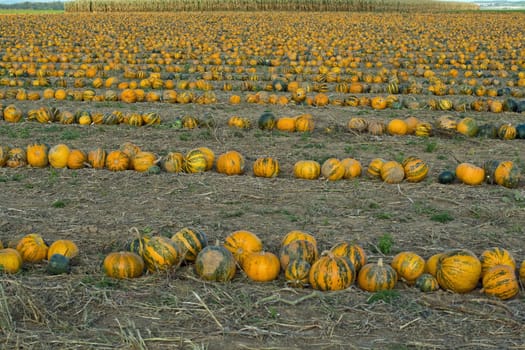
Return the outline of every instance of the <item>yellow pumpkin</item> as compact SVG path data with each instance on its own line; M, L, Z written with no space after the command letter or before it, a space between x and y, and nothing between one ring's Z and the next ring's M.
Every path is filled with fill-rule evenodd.
M481 276L481 263L475 254L468 250L464 249L459 249L446 252L439 258L437 266L436 277L440 286L444 289L459 293L466 293L475 289Z
M27 156L27 161L30 166L35 167L42 168L47 166L49 162L48 161L48 157L49 147L45 144L31 144L27 146L26 154Z
M222 154L217 158L216 167L217 172L222 173L228 175L239 175L244 173L244 158L239 152L235 151L229 151Z
M317 161L311 160L302 160L294 163L294 174L296 178L307 179L311 180L319 178L321 171L321 165Z
M65 239L61 239L54 242L49 246L47 254L47 259L49 260L53 254L60 254L69 258L69 259L73 259L78 256L79 252L78 246L73 241Z
M68 160L71 150L67 145L63 144L58 144L50 148L48 155L48 160L50 165L55 168L64 168L67 166Z
M35 233L31 233L23 237L18 241L16 245L16 249L20 254L23 260L32 263L36 263L46 259L48 250L48 246L40 234Z
M87 161L87 155L82 150L76 149L72 149L68 157L67 166L70 169L79 169L84 168L85 165Z
M157 163L158 159L158 157L153 153L151 152L141 151L136 154L132 160L132 166L135 171L141 172L145 172L151 167Z
M343 164L336 158L329 158L323 162L321 169L321 173L325 179L332 181L336 181L342 179L345 174L346 170Z
M351 158L345 158L341 160L341 163L345 170L345 172L343 176L344 179L348 179L355 178L361 176L362 171L362 167L360 162L358 160Z

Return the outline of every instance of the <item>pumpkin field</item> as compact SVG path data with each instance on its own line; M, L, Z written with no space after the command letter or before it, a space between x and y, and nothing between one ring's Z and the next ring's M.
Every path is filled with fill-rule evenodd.
M62 14L0 14L0 349L525 349L525 37L523 12L485 12L446 5L416 8L412 0L398 2L398 7L375 10L372 2L345 2L361 6L358 11L308 7L319 2L303 3L302 11L258 9L237 12L214 8L220 2L206 2L214 11L188 11L189 2L180 1L181 12L117 12L112 1L90 2L76 0ZM159 8L169 2L150 2Z

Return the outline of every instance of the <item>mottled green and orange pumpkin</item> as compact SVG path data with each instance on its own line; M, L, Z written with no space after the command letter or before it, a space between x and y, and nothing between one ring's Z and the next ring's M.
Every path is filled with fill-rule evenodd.
M509 188L514 188L518 187L521 177L521 172L519 166L512 161L503 161L499 163L494 172L494 181L499 185Z
M162 236L153 236L144 243L142 250L142 257L146 267L150 272L161 271L167 271L179 263L183 258L182 248L177 243L166 237Z
M387 161L381 166L380 175L382 180L387 183L392 184L396 184L402 182L405 176L405 171L402 165L396 161Z
M279 163L275 158L271 157L262 157L256 159L253 165L253 172L254 176L259 177L263 177L270 178L277 177L280 171Z
M429 169L428 165L422 159L412 156L405 158L402 164L405 173L405 177L408 182L419 182L426 178L428 173Z
M343 176L344 179L350 179L355 178L361 176L362 171L362 167L360 162L357 160L353 158L345 158L340 161L340 162L343 167L344 167L345 171L344 175Z
M247 277L252 280L258 282L265 282L275 280L279 276L280 270L280 264L279 259L274 253L263 251L253 252L244 255L241 266Z
M99 147L89 151L87 157L88 164L94 169L102 169L105 167L106 159L107 154L105 150Z
M174 241L179 244L183 251L184 260L189 261L195 261L196 258L200 251L208 245L207 235L203 231L196 228L190 227L184 227L173 235L171 238Z
M162 158L162 167L166 172L173 173L178 173L182 171L183 169L184 161L184 157L182 153L178 152L169 152L167 155Z
M415 283L415 280L424 273L425 265L425 261L422 257L415 253L408 251L404 251L406 252L401 252L394 256L391 265L397 273L399 278L403 279L409 284Z
M319 178L321 171L321 165L317 161L311 160L300 160L294 164L294 175L296 178L312 180Z
M281 247L279 254L280 263L282 270L285 270L290 261L299 259L304 260L312 264L316 261L318 255L317 246L311 242L306 240L295 240Z
M517 131L515 126L509 123L505 123L507 124L502 124L498 129L498 137L503 140L511 140L515 139L517 135Z
M9 157L9 153L10 147L3 145L1 146L0 147L0 167L1 167L5 166Z
M331 253L337 256L343 256L348 258L353 264L357 273L367 262L367 257L365 252L363 248L359 245L348 242L341 242L336 244L330 249Z
M236 261L232 253L223 246L207 246L200 250L195 259L195 271L201 278L208 281L225 282L232 280L236 272Z
M243 230L239 230L232 233L225 238L224 246L232 253L237 261L242 264L245 256L253 252L258 252L262 251L263 247L262 242L258 236L254 233L249 231Z
M286 235L282 238L280 246L283 247L288 244L296 240L305 240L310 242L316 246L317 248L317 242L315 237L310 233L304 231L298 230L292 230L285 234Z
M418 277L415 282L415 287L419 289L423 292L430 292L435 291L439 289L439 284L436 278L432 275L428 273L424 273Z
M202 147L198 147L197 150L198 150L204 154L206 161L206 171L211 170L213 167L215 160L215 153L210 148L203 146Z
M515 269L516 267L516 262L514 258L510 252L506 249L498 247L491 247L483 251L480 256L481 268L482 268L481 275L483 276L487 270L494 266L499 265L507 265Z
M206 155L201 150L197 149L192 149L186 153L184 159L183 168L185 172L190 173L198 173L206 171L208 165L208 161Z
M336 158L327 158L323 163L321 169L321 175L326 179L330 181L336 181L342 179L345 174L346 170L343 164L341 164L340 160Z
M311 263L307 261L300 259L290 260L284 271L284 276L286 281L286 285L295 288L302 288L306 287L309 283L309 274L311 267Z
M456 129L459 133L469 137L473 137L477 135L479 130L479 129L477 122L472 118L470 117L466 117L462 119L457 123Z
M144 272L145 266L143 258L134 252L124 251L119 252L113 252L108 254L103 261L103 270L107 276L120 279L135 278L140 277Z
M511 299L519 293L519 283L514 268L507 265L496 265L486 270L482 279L482 292L490 296L493 296L503 300Z
M394 288L398 279L397 272L388 264L384 264L382 257L375 263L368 263L362 267L358 274L357 281L357 285L362 289L369 292L376 292L384 290L390 290Z
M266 110L268 111L263 112L259 118L258 121L258 127L263 130L272 130L275 126L277 121L275 116L273 112Z
M17 273L21 269L23 264L23 260L21 255L17 249L11 248L4 248L0 250L0 273L3 272L11 274Z
M476 255L472 252L466 249L455 249L444 253L439 259L437 264L436 277L441 287L446 290L449 290L456 293L467 293L475 289L481 276L481 263Z
M367 168L367 175L371 178L380 178L381 176L381 169L384 164L387 161L382 158L375 158L370 161L370 162Z
M131 160L131 162L133 170L140 172L145 172L152 166L158 163L158 159L157 155L152 152L146 151L140 151L135 154L135 155Z
M346 289L352 285L356 277L356 272L355 267L348 257L337 256L330 252L326 252L317 260L312 265L309 274L309 280L310 286L314 289L325 291L333 291Z
M367 131L368 127L368 123L365 118L359 117L351 117L347 124L347 128L351 131L358 132L356 133L361 133Z

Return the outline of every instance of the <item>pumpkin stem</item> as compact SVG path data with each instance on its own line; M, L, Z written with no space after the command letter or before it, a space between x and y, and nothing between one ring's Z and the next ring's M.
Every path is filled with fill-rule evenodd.
M378 266L381 267L383 266L383 259L381 258L380 257L377 263Z

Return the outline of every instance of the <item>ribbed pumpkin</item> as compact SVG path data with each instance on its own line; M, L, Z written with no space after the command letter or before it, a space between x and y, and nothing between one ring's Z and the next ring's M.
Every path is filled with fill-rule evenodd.
M146 268L151 272L168 270L179 263L183 259L182 248L177 243L166 237L162 236L154 236L145 242L143 248L142 255Z
M386 126L384 122L379 120L372 120L368 122L367 127L368 133L372 134L370 135L380 136L384 134L386 130Z
M190 227L184 227L173 235L171 239L179 244L183 251L183 256L186 261L194 261L201 250L208 245L207 235L202 231L198 229Z
M512 298L519 293L519 285L514 268L507 265L495 265L486 271L482 279L482 292L490 296L494 296L500 299L505 300Z
M497 184L509 188L514 188L518 187L520 181L521 175L520 168L512 161L501 161L498 165L494 173L494 179Z
M87 157L88 164L94 169L102 169L105 167L106 157L107 154L105 150L99 147L100 148L96 148L89 151Z
M67 167L70 169L79 169L84 168L86 163L87 163L87 156L85 152L79 149L72 149L69 154L67 162Z
M317 161L311 160L302 160L294 163L294 176L297 178L306 179L311 180L319 178L321 171L321 165Z
M387 132L391 135L406 135L408 132L408 126L405 120L401 119L393 118L395 119L390 120L388 124L387 125Z
M251 126L251 122L249 118L238 116L231 116L228 120L228 126L233 127L235 127L243 129L249 129Z
M48 160L50 165L55 168L66 168L70 152L70 148L64 144L58 144L50 148L48 155Z
M263 251L253 252L244 255L241 266L247 277L252 280L258 282L265 282L275 280L279 276L280 270L280 265L278 257L274 253Z
M27 146L26 153L27 161L29 165L33 167L40 168L47 167L49 163L48 158L49 147L45 144L31 144Z
M18 147L17 147L9 149L7 156L6 166L10 168L16 168L23 167L27 165L27 159L26 150L22 148Z
M23 264L23 260L21 255L17 249L11 248L0 249L0 272L3 272L11 274L17 273L21 268Z
M390 184L394 184L402 182L405 176L405 171L402 165L396 161L386 161L381 167L380 173L381 179L385 182Z
M479 130L477 123L473 118L469 117L466 117L462 119L457 123L456 129L459 133L469 137L473 137L477 135Z
M9 157L8 155L9 153L10 148L7 146L4 145L0 146L0 167L1 167L5 166Z
M436 277L441 287L447 290L458 293L466 293L475 289L481 276L481 263L475 254L468 250L464 249L459 249L446 252L439 259L437 268Z
M512 140L516 138L517 132L516 127L511 124L507 123L502 125L498 128L498 137L503 140Z
M309 282L312 288L315 289L325 291L333 291L345 289L351 286L356 277L356 272L355 267L348 257L337 256L330 252L325 252L321 257L312 264L309 274Z
M519 271L519 277L522 283L525 284L525 260L521 263L518 273Z
M480 256L481 265L482 271L481 273L484 277L485 272L492 267L498 265L507 265L515 269L516 267L516 262L514 258L511 253L507 250L503 248L495 247L484 250Z
M432 131L432 126L430 123L426 122L421 122L416 125L416 126L414 134L419 137L429 137L432 135L433 129Z
M321 169L321 175L326 179L330 181L336 181L342 179L345 174L346 169L341 163L339 159L335 158L327 158L323 163Z
M344 175L343 176L344 179L350 179L355 178L361 176L362 171L362 167L360 162L358 160L351 158L345 158L340 161L340 162L343 167L344 167L345 171Z
M316 246L317 248L317 242L315 237L311 234L310 233L298 230L292 230L287 233L283 238L280 245L282 247L294 241L299 240L305 240L310 242Z
M495 178L495 172L501 161L492 159L488 160L483 163L483 168L485 172L485 179L486 183L490 184L494 184L496 183Z
M377 263L369 263L362 267L358 274L357 281L357 285L362 289L369 292L375 292L385 290L390 290L394 288L398 279L396 271L388 264L384 264L382 258L380 258Z
M16 106L11 104L11 105L6 106L3 111L3 117L5 121L13 123L16 123L21 121L23 114L22 110Z
M177 173L182 171L183 170L184 160L184 156L179 152L169 152L166 156L162 158L162 167L166 172L173 173Z
M455 172L457 178L465 184L470 185L480 185L485 179L485 173L484 169L473 164L464 162L457 165Z
M129 169L129 164L131 164L131 161L128 155L124 151L118 150L114 150L107 153L105 165L108 170L113 171L123 171Z
M185 154L183 168L185 172L190 173L198 173L206 171L208 166L208 162L205 154L201 150L197 149L192 149Z
M367 168L367 175L371 178L380 178L381 176L381 169L386 161L387 160L385 160L381 158L374 158L369 164Z
M128 165L128 169L132 170L133 168L132 160L135 156L135 155L141 151L141 148L137 145L132 142L128 141L126 141L120 145L119 150L121 151L128 156L129 160Z
M351 117L347 124L347 128L351 131L358 132L356 133L361 133L367 131L368 127L368 123L367 123L366 119L365 119L361 117Z
M215 160L215 154L210 148L206 147L203 146L196 149L198 150L204 154L206 161L206 170L211 170L213 167Z
M410 117L406 117L404 120L407 125L407 134L414 134L416 129L417 125L420 121L417 117L413 116L408 116Z
M295 288L303 288L307 286L309 282L309 273L311 268L311 264L307 261L300 259L290 260L284 271L284 276L286 281L286 285Z
M222 246L207 246L200 250L195 260L195 271L201 278L208 281L225 282L232 280L236 272L236 261L231 252Z
M266 111L261 114L261 115L258 120L258 127L263 130L271 130L275 127L276 123L276 118L274 114L270 111Z
M303 114L296 117L295 118L295 130L298 132L311 132L313 131L315 127L315 123L312 116L309 114Z
M413 284L418 277L424 273L425 265L425 261L422 257L415 253L407 251L408 252L401 252L394 256L391 265L397 273L399 277L405 280L409 284Z
M259 237L255 234L249 231L239 230L232 233L226 237L224 244L225 248L229 250L234 256L236 260L242 265L245 255L254 252L258 252L262 251L263 247L262 242Z
M405 177L408 182L419 182L426 178L427 174L428 174L429 168L427 164L423 160L416 157L411 156L404 159L402 165L405 173Z
M306 240L295 240L281 247L279 255L280 264L282 269L285 270L290 261L298 259L304 260L312 264L316 260L318 255L317 246L311 242Z
M439 284L434 276L428 273L424 273L418 277L415 282L415 287L419 289L423 292L430 292L435 291L439 289Z
M439 260L444 254L445 253L436 253L427 259L425 263L425 267L424 272L436 276L437 272L437 268Z
M132 160L131 159L133 171L134 170L140 172L146 172L149 168L157 163L158 159L158 157L152 152L145 151L141 151L137 153L136 153Z
M53 254L60 254L67 257L72 260L78 256L79 252L78 246L72 240L62 239L53 242L49 247L47 253L47 259L49 260Z
M268 178L277 177L279 173L280 169L278 161L272 157L262 157L255 160L253 164L253 172L254 176L259 177L264 177Z
M231 150L222 154L217 158L216 167L217 172L228 175L240 175L244 173L244 167L245 163L244 158L239 152Z
M40 234L32 233L25 236L18 241L16 248L24 261L32 263L36 263L41 261L47 258L48 246Z
M356 244L352 244L348 242L340 242L333 246L329 251L336 256L341 256L346 257L354 264L355 269L357 273L367 262L367 257L365 252L363 248Z
M114 278L123 279L140 277L143 274L145 265L142 257L135 253L126 251L120 252L114 252L110 253L104 258L103 265L103 270L107 276Z

